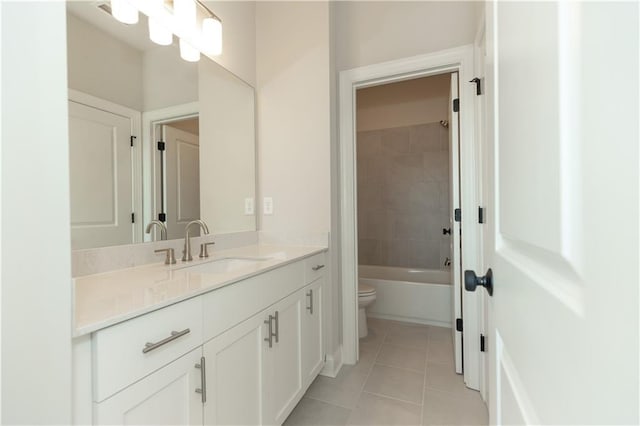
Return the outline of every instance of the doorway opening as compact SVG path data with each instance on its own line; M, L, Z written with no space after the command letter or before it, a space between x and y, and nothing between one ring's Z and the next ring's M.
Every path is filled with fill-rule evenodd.
M402 343L419 346L426 343L429 329L438 337L438 351L447 369L452 364L457 373L462 373L462 336L455 328L457 318L462 318L460 281L461 250L460 231L455 212L460 209L458 75L456 71L370 86L356 90L356 149L358 288L358 335L360 343L371 343L385 334L385 341L393 342L396 337L385 320L399 321L401 325L422 325L412 330L415 341Z
M474 111L475 85L466 82L473 80L473 46L466 46L443 51L352 69L340 72L339 95L339 141L340 173L339 177L340 231L339 235L342 308L342 361L347 364L355 364L358 360L358 300L358 232L356 139L357 133L356 110L357 90L426 77L447 74L459 80L458 101L456 107L459 113L459 126L453 123L453 118L446 120L450 130L459 129L459 180L460 184L459 203L459 216L463 220L452 225L451 235L460 238L462 245L454 243L454 249L460 250L458 270L475 269L479 260L479 244L477 214L478 210L476 164L477 155L474 140ZM460 297L452 297L452 302L460 308L457 316L451 318L451 327L462 321L462 312L466 320L463 327L455 327L450 330L461 329L454 338L461 350L462 336L465 336L464 359L464 383L469 388L478 389L481 364L478 312L479 306L477 293L465 292ZM460 274L453 273L454 294L460 294ZM456 369L462 371L462 358ZM456 262L452 262L452 268L456 267Z

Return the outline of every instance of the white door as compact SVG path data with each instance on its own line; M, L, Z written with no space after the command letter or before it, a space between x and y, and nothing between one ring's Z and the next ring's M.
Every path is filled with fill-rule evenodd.
M459 374L463 374L462 355L462 332L456 330L456 319L462 319L461 284L461 222L455 220L455 211L460 208L459 152L459 113L453 110L453 101L458 98L458 72L451 73L450 88L450 98L448 119L449 123L449 171L450 193L450 240L451 266L452 301L453 305L452 314L452 327L455 361L455 371Z
M264 424L263 415L266 408L264 397L267 390L264 384L264 375L268 370L265 359L268 343L263 340L267 337L267 328L264 322L268 314L260 313L205 344L203 350L206 362L207 400L204 405L204 425L257 425Z
M272 347L268 352L268 362L269 374L266 389L268 401L268 416L266 420L267 424L282 424L291 412L302 396L303 392L301 360L302 356L302 315L304 296L304 291L299 291L289 296L271 307L272 315L278 315L274 320L274 327L275 339Z
M489 263L494 271L494 295L490 300L491 422L499 424L639 424L638 413L638 281L638 152L638 104L639 46L638 3L576 2L525 3L493 2L487 7L487 79L489 139L494 144L491 159L494 208L488 213L491 220Z
M302 315L303 324L302 331L303 344L302 357L302 363L303 385L306 388L311 384L324 365L323 326L323 285L325 278L321 277L309 285L305 287L305 309Z
M101 425L202 425L203 415L202 394L195 391L202 388L201 370L195 364L200 364L202 351L199 347L118 393L102 402L94 405L94 419L96 424Z
M169 125L162 125L163 138L165 142L166 174L166 211L167 239L181 238L185 237L185 225L192 220L200 219L199 139L197 135L173 127ZM192 227L190 232L193 237L199 235L199 227Z
M133 204L132 187L132 159L130 139L132 124L129 118L71 101L69 101L69 134L71 239L73 249L100 247L134 243L134 227L132 223Z

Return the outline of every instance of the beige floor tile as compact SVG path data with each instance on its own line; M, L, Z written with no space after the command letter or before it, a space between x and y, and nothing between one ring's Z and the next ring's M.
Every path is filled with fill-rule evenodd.
M355 366L343 366L336 378L332 378L323 376L318 376L307 391L306 396L347 408L353 408L359 397L370 370L371 366L364 366L362 363Z
M423 425L488 425L488 411L478 392L469 390L472 394L468 394L464 397L461 397L431 389L427 389L425 393L424 400Z
M386 366L375 364L365 384L364 391L372 393L387 396L418 404L421 404L422 398L424 379L424 374L421 372Z
M387 426L394 425L417 425L420 423L421 411L421 406L409 403L374 395L364 392L359 400L348 421L348 425L366 425L370 426L379 425L383 425Z
M386 329L379 329L374 326L368 325L368 329L369 331L367 337L363 338L359 340L360 344L364 344L373 345L377 347L381 346L385 338L386 334Z
M428 338L428 328L423 326L403 325L393 325L388 329L384 343L400 346L412 347L426 350Z
M440 341L445 340L452 340L452 328L439 327L435 326L429 326L429 340L436 340Z
M317 400L304 397L283 424L287 426L308 425L345 425L350 417L351 410Z
M441 363L452 365L454 364L454 355L453 344L452 339L435 340L429 339L428 344L427 354L427 358L430 362Z
M359 347L359 356L358 365L367 366L371 366L375 361L377 357L380 350L381 346L376 343L366 343L360 342Z
M428 359L426 371L426 387L458 395L463 397L470 390L465 386L462 375L456 374L452 364L442 363L435 363Z
M377 357L376 363L389 366L417 370L423 372L426 364L426 355L423 349L383 344Z

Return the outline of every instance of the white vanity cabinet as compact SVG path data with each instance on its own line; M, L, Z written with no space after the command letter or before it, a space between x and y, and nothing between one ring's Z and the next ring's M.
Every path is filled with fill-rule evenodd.
M88 391L92 396L92 424L143 424L270 425L283 423L324 365L323 324L323 290L325 281L323 252L314 256L288 264L93 333L83 359L74 360L74 364L85 366L83 371L75 372L88 379L74 392L80 396ZM86 416L76 416L77 423L89 423Z
M195 392L195 389L201 389L202 385L201 369L195 367L201 362L202 349L198 348L172 362L102 402L94 405L94 424L101 425L139 425L148 424L203 425L203 416L201 394Z

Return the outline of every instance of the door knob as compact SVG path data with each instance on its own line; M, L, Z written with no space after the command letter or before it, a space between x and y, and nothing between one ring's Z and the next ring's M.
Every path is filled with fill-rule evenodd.
M442 231L443 235L451 234L451 228L443 228Z
M491 297L493 293L493 280L492 271L490 267L484 276L478 277L475 272L470 270L466 270L464 275L465 289L468 291L475 291L477 286L485 287Z

